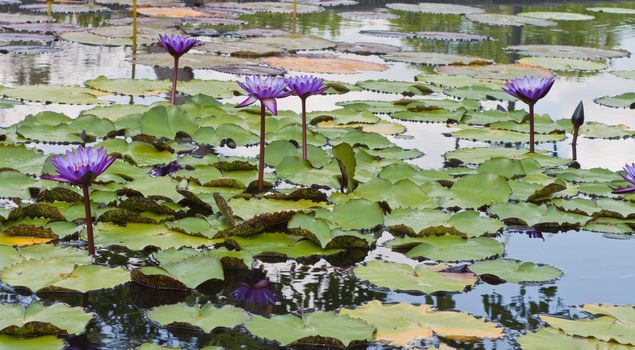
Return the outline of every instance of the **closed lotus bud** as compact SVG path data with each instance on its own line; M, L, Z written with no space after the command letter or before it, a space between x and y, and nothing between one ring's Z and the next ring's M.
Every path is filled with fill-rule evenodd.
M576 108L571 118L572 123L575 129L579 128L582 125L584 124L584 111L583 102L581 101Z

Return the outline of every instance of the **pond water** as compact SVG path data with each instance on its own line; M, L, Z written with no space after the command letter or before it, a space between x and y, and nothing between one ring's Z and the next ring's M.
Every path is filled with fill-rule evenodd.
M462 294L438 292L431 295L416 295L379 288L354 277L352 268L338 268L322 258L313 264L296 262L260 263L281 297L277 304L268 308L246 307L251 312L265 314L284 314L353 307L372 300L432 305L438 309L468 312L505 326L506 336L496 340L457 340L438 338L428 343L442 342L457 349L516 349L516 336L544 327L537 316L543 314L566 316L578 313L573 307L587 303L635 304L635 240L629 235L612 235L582 230L543 232L541 238L533 238L521 228L517 231L507 228L496 238L505 244L505 258L556 265L565 275L553 283L534 284L510 283L495 285L481 282ZM259 13L241 16L247 23L241 28L270 28L315 35L331 40L346 42L370 42L396 45L407 51L427 51L484 57L499 63L512 63L519 55L504 49L509 45L552 44L627 50L635 54L635 15L592 13L597 18L587 21L560 21L553 27L526 26L520 27L486 25L469 21L462 16L404 12L397 19L357 19L338 16L341 11L370 11L384 8L389 1L360 0L357 5L328 7L323 12L298 15L297 20L286 14ZM196 349L212 344L230 349L275 349L276 345L255 339L240 331L218 331L208 334L175 329L167 330L148 320L144 310L161 305L185 301L193 303L235 303L228 297L240 278L228 278L222 288L208 292L186 293L156 290L132 283L110 290L79 295L31 295L17 292L5 285L0 286L0 302L28 304L38 298L47 302L60 301L83 308L98 315L83 335L67 338L68 349L132 349L144 343L155 343L163 346ZM75 85L104 74L107 78L170 79L171 69L132 64L127 58L131 55L131 47L92 46L61 40L51 44L64 50L60 53L37 55L0 54L0 85L9 86L44 84ZM619 78L608 71L634 69L635 55L608 60L609 69L598 72L560 72L551 93L537 104L537 113L548 113L554 119L569 119L579 101L584 101L586 121L626 125L628 129L635 129L635 110L611 108L594 103L595 98L635 91L635 80ZM402 136L388 136L389 140L402 147L419 149L425 156L408 161L425 169L444 168L446 152L467 147L484 146L488 143L454 139L444 134L457 130L453 125L398 121L408 129ZM578 145L578 162L583 169L602 167L617 171L626 163L634 161L635 137L614 140L581 138ZM585 13L587 7L616 6L635 9L634 1L597 2L593 1L559 2L550 1L463 1L458 3L481 7L489 13L512 14L533 11ZM369 79L412 81L415 75L434 72L432 67L391 61L386 71L354 74L320 74L326 79L354 84ZM403 32L441 31L476 33L492 37L488 42L469 42L369 36L359 32L365 30L387 30ZM0 125L6 127L23 120L25 116L43 111L56 111L75 117L92 106L31 103L24 103L0 111ZM396 100L402 96L366 91L354 91L346 94L312 97L309 111L335 109L340 101L373 100ZM135 252L114 249L101 251L100 263L130 268L146 265L151 251ZM107 25L107 19L129 17L128 11L120 9L110 15L54 14L58 22L96 27ZM185 68L180 71L181 80L202 79L236 80L237 76L214 71ZM365 260L379 259L414 264L414 260L380 246L369 253ZM562 158L571 158L571 140L568 136L564 141L539 144L537 149L550 151ZM256 155L258 146L219 150L228 154ZM486 107L525 108L522 103L486 101ZM30 144L48 154L60 152L69 146ZM344 57L376 62L385 62L376 55L339 54ZM134 104L150 104L166 98L162 95L153 97L134 97ZM278 108L298 111L298 101L282 99ZM19 11L18 5L0 6L0 23L4 13ZM106 96L110 101L128 104L129 96ZM160 52L158 48L140 48L138 52ZM382 349L381 345L370 343L368 349ZM240 103L241 96L223 102ZM391 236L385 231L380 242Z

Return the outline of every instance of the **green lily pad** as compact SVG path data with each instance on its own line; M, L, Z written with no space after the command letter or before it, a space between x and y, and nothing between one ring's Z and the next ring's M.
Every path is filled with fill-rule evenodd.
M401 94L405 96L424 95L435 92L425 85L414 82L393 81L387 80L368 80L357 83L362 89L387 93Z
M534 18L520 16L489 13L477 13L475 14L469 14L464 17L471 21L483 24L499 26L517 26L532 25L542 27L547 27L554 26L558 23L544 19Z
M554 266L537 264L530 262L524 262L508 259L498 259L494 260L476 262L470 265L470 270L479 275L494 275L510 283L533 282L547 282L555 280L562 276L563 272Z
M571 320L562 318L547 316L540 316L541 320L553 327L561 330L568 335L586 337L591 337L603 341L611 341L626 345L635 345L635 332L633 332L634 325L632 321L635 316L635 308L629 305L621 306L587 304L582 306L583 311L596 315L598 317L591 319Z
M179 67L189 67L193 69L211 69L217 66L223 66L237 64L255 64L256 62L252 60L243 58L227 56L192 54L181 56L179 63ZM134 58L134 62L143 65L173 68L173 58L167 53L146 53L142 54L137 54Z
M315 242L321 245L322 248L340 248L363 247L369 246L368 237L354 231L332 230L329 226L329 221L322 219L317 219L304 214L295 214L289 222L287 226L292 232L298 231L303 235Z
M518 60L519 63L544 67L556 71L600 71L608 68L607 62L595 61L590 61L570 58L550 57L525 57Z
M64 346L64 340L52 335L33 338L21 338L5 335L0 335L0 350L61 350Z
M389 243L392 248L407 247L413 247L406 252L406 256L413 258L426 258L430 260L442 261L446 262L482 260L495 256L502 255L504 251L503 244L492 238L484 237L480 237L465 239L461 237L451 236L439 236L435 237L398 238Z
M410 12L416 12L438 14L455 14L459 15L464 14L485 13L484 9L477 7L445 3L435 3L421 2L417 4L399 3L389 3L385 6L394 10Z
M451 135L459 139L486 142L513 143L521 143L528 142L530 134L526 133L508 130L481 128L467 128L456 131ZM535 143L550 142L557 142L565 139L565 134L554 133L552 134L535 134Z
M517 341L523 350L567 350L571 349L584 350L596 350L600 349L613 350L633 350L632 346L618 344L613 342L606 342L591 338L586 338L570 336L556 329L548 327L541 329L535 333L528 333L517 338Z
M44 260L28 260L11 266L1 271L0 280L12 286L27 288L33 292L40 292L71 291L83 293L96 290L112 288L129 281L129 273L121 268L110 268L98 265L79 265L56 258L52 258Z
M598 98L593 101L596 103L607 107L620 108L635 109L635 93L628 92L626 93L614 96L607 96Z
M481 86L477 85L475 86L463 87L448 89L444 90L444 93L450 96L457 98L480 100L494 100L509 101L516 100L514 97L503 91L499 88L492 88L485 86Z
M450 54L419 51L401 51L380 56L386 60L434 66L443 65L455 65L459 64L464 65L470 65L475 64L479 65L492 63L492 61L488 59L478 57Z
M236 236L232 237L239 245L243 249L255 256L287 257L292 259L304 257L321 256L326 256L336 254L344 251L340 249L321 249L320 245L304 237L300 236L291 235L283 233L263 233L248 237Z
M375 202L363 199L353 199L338 205L336 205L331 212L325 209L318 210L316 217L327 219L335 225L333 226L346 230L370 229L375 227L384 223L384 218L383 213L379 205Z
M388 180L384 179L376 179L359 185L352 194L352 197L356 197L375 202L385 201L392 209L399 208L433 208L437 206L436 200L429 198L425 192L414 183L407 179L402 180L392 183Z
M68 31L60 34L60 37L65 40L75 42L86 45L111 47L124 46L133 46L132 36L132 32L129 37L109 37L90 32L82 31ZM151 36L137 35L137 45L150 45L156 43L156 38Z
M131 275L134 280L150 287L161 289L194 289L206 282L212 280L222 281L224 278L223 268L220 262L216 257L203 253L192 255L188 254L184 255L172 247L171 249L163 250L156 254L155 258L160 262L160 266L146 266L133 271Z
M176 304L159 306L148 311L148 318L158 323L163 326L186 327L198 329L206 333L210 333L217 328L233 328L242 324L249 319L248 314L241 309L230 305L226 305L220 308L208 303L202 306L198 305L191 306L185 303L180 303Z
M83 333L87 324L93 317L93 315L84 311L81 307L71 307L62 303L58 303L46 306L41 303L36 301L25 307L19 304L12 304L0 305L0 311L4 317L0 321L0 333L21 336L25 336L37 334L41 335L64 334L78 334Z
M37 181L33 178L16 171L4 170L6 171L0 171L0 181L2 181L3 185L0 195L5 198L11 198L30 199L31 195L28 189L30 187L36 187Z
M496 203L502 203L507 201L512 191L505 178L499 175L488 173L481 173L483 174L468 175L456 181L451 188L451 194L452 198L444 204L445 206L452 205L457 205L464 208L477 208L486 205L490 205Z
M553 202L555 206L562 210L583 215L598 217L614 217L620 219L631 219L635 218L635 203L628 201L608 199L609 198L602 198L595 200L580 198L575 198L568 200L557 200Z
M245 322L245 326L248 331L258 337L276 341L284 346L292 344L301 344L305 343L312 344L329 344L347 347L353 342L371 341L373 337L374 327L361 320L354 319L346 315L338 315L332 312L320 311L308 314L304 314L302 318L294 315L274 315L269 318L254 315L249 321ZM286 330L281 333L281 329Z
M361 279L369 281L379 287L388 288L395 291L416 292L429 294L441 291L450 292L462 292L468 287L476 283L477 279L475 275L471 273L464 273L442 272L448 266L443 264L430 266L421 264L414 267L406 264L385 262L374 260L362 265L357 266L354 271L356 276Z
M579 46L557 45L517 45L507 47L507 50L512 50L524 55L534 56L551 57L567 58L589 60L594 60L615 58L624 57L629 55L628 51L611 49L603 49Z
M496 204L489 208L489 212L502 220L517 222L528 226L553 227L565 226L566 227L574 227L579 226L587 222L590 218L582 215L560 211L554 206L538 205L527 203L505 203L503 204Z
M104 91L110 93L125 95L142 96L151 96L169 92L171 82L164 80L136 79L128 79L124 78L118 79L110 79L104 76L100 76L95 79L91 80L85 82L86 86L96 90Z
M46 158L42 153L35 149L26 148L24 145L0 144L0 162L4 168L9 168L29 174L39 174ZM3 188L3 193L5 192Z
M590 7L586 8L586 10L591 12L595 12L613 14L635 14L635 9L628 8L612 7Z
M0 94L6 97L19 100L46 103L53 103L77 105L106 104L110 104L111 102L97 98L94 90L76 86L46 85L22 85L17 87L7 88L0 90Z
M436 335L449 339L495 339L504 336L503 329L492 323L466 313L449 311L440 311L433 309L431 305L423 304L418 306L407 303L389 304L383 304L379 301L373 300L366 304L352 309L342 309L339 313L360 319L376 327L375 339L383 343L393 346L407 346L415 340L432 338Z
M206 238L193 236L169 229L165 225L157 224L129 223L125 227L103 222L95 226L95 244L98 246L123 246L133 250L141 250L148 246L153 246L163 249L184 247L185 246L194 247L211 245L212 241Z
M455 111L450 111L443 109L432 109L428 111L413 112L411 111L404 111L393 113L390 117L397 119L406 121L423 122L442 122L440 123L456 122L461 120L466 111L462 109L459 109Z
M596 18L594 16L568 12L540 12L523 12L518 14L518 16L558 21L575 21L592 20Z
M237 84L233 81L209 80L201 80L195 79L185 82L180 82L177 86L177 91L194 96L195 95L202 94L216 98L229 98L243 94L243 92Z

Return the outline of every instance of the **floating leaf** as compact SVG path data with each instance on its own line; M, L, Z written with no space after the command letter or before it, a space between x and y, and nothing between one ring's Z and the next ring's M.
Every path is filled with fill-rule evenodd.
M241 309L230 305L226 305L219 308L209 303L202 306L198 305L191 306L184 303L159 306L148 311L148 318L158 323L163 326L187 327L199 329L206 333L210 333L217 328L233 328L243 323L249 319L248 314Z
M0 350L58 350L64 348L64 340L52 335L33 338L21 338L4 335L0 335Z
M595 99L594 102L604 106L616 108L620 108L635 109L635 93L630 92L619 95L613 96L607 96Z
M115 245L127 247L133 250L141 250L148 246L154 246L162 249L177 248L185 246L195 247L212 244L210 240L206 238L192 236L168 229L165 225L155 224L130 223L125 226L120 226L109 223L99 223L95 228L95 244L99 246L110 246Z
M436 237L399 238L390 242L391 248L409 247L413 247L406 252L406 256L413 258L425 258L432 260L448 262L457 261L466 261L481 260L503 254L504 248L502 244L493 238L481 237L466 239L454 236L440 236Z
M578 46L556 45L518 45L506 47L508 49L525 55L534 56L550 57L569 58L591 60L615 58L624 57L629 55L628 51L622 50L612 50Z
M635 9L628 8L612 7L589 7L585 10L592 12L606 13L613 14L635 14Z
M80 105L99 104L109 104L109 101L98 99L95 95L95 91L88 89L76 86L44 85L23 85L15 87L2 89L0 93L6 97L20 100L47 103L74 104Z
M21 336L43 335L56 334L78 334L83 333L87 324L93 317L93 315L84 311L81 307L71 307L62 303L58 303L46 306L41 303L36 301L25 307L19 304L12 304L0 305L0 311L4 317L0 321L0 333Z
M584 350L632 350L632 346L618 344L613 342L606 342L591 338L586 338L569 336L564 333L553 328L544 328L535 333L528 333L517 338L517 341L523 350L567 350L571 349Z
M543 19L533 18L511 15L488 13L477 13L475 14L469 14L464 17L471 21L488 25L505 26L517 26L532 25L542 27L547 27L554 26L558 23Z
M517 15L519 16L558 21L577 21L592 20L596 18L594 16L568 12L541 12L537 11L535 12L522 12Z
M457 205L466 208L477 208L486 205L490 205L496 203L502 203L507 201L512 191L505 178L499 175L488 173L468 175L456 181L451 188L451 198L448 203L444 203L444 205Z
M458 65L441 66L436 69L440 73L450 75L469 76L474 78L481 79L511 80L527 76L544 77L553 77L554 73L550 70L542 67L520 64L496 64L494 65L478 65L474 66Z
M469 266L471 271L479 275L493 275L498 277L507 282L513 283L530 282L549 282L561 277L563 273L558 268L548 265L537 264L530 262L524 262L508 259L498 259L494 260L476 262Z
M489 212L502 220L507 220L520 223L529 226L554 227L564 226L571 227L579 226L591 219L582 215L564 212L557 209L556 207L543 205L538 206L530 203L518 203L516 204L506 203L504 204L496 204L489 208Z
M443 65L483 65L492 63L492 61L488 59L477 57L451 54L417 51L401 51L380 56L386 60L434 66Z
M417 12L439 14L471 14L482 13L486 12L482 8L469 6L445 3L433 3L421 2L417 4L399 3L390 3L385 6L391 9L410 12Z
M370 341L373 336L374 327L360 320L344 315L339 316L332 312L319 311L314 313L304 314L302 318L292 315L274 315L269 318L254 315L249 321L245 322L245 326L248 331L258 337L273 340L284 346L290 344L317 343L348 347L353 341ZM279 332L282 328L285 332Z
M539 66L558 71L597 71L607 69L608 65L604 62L580 60L580 59L563 58L553 57L526 57L518 60L519 63Z
M430 266L421 264L414 268L406 264L384 262L377 260L373 260L363 265L357 266L354 271L357 277L361 279L367 280L380 287L387 288L395 291L416 292L430 294L440 291L451 292L462 292L468 287L476 283L477 279L475 275L471 273L464 273L442 272L448 266L443 264Z
M330 73L349 74L363 72L383 71L388 67L384 64L362 61L353 59L334 57L291 56L283 57L271 57L260 59L265 63L271 66L288 70L312 73Z
M465 313L449 311L439 311L426 304L417 306L406 303L390 304L383 304L379 301L373 300L366 304L352 309L342 309L340 313L354 318L358 318L376 327L375 339L382 343L394 346L405 346L418 339L422 338L426 339L431 338L435 335L448 339L495 339L504 336L503 330L493 323L488 322Z
M104 76L100 76L95 79L84 82L90 88L111 93L115 93L124 95L145 96L149 96L167 93L170 87L170 82L165 80L133 79L110 79Z

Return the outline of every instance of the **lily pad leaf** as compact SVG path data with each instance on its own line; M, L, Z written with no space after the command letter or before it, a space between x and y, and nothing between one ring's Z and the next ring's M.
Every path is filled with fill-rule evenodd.
M615 50L603 49L579 46L557 45L517 45L507 47L508 50L512 50L525 55L532 56L567 58L589 60L593 60L615 58L624 57L629 55L628 51L622 50Z
M409 12L416 12L438 14L454 14L458 15L462 14L485 13L484 9L477 7L445 3L437 3L421 2L416 4L400 3L390 3L385 6L391 9Z
M148 311L148 318L164 326L188 327L202 330L203 332L208 333L217 328L233 328L242 324L249 319L249 315L241 309L230 305L226 305L220 308L209 303L202 306L198 305L191 306L184 303L178 303L178 304L159 306Z
M613 350L632 350L632 346L618 344L613 342L606 342L591 338L586 338L571 336L551 327L541 329L535 333L528 333L517 338L517 341L523 350L567 350L571 349L584 350L596 350L600 349Z
M98 99L95 92L97 91L77 86L45 85L22 85L16 87L8 88L1 90L0 94L9 98L27 101L46 103L53 103L77 105L106 104L112 103L102 99Z
M441 291L450 292L462 292L468 287L476 283L477 279L473 273L465 273L443 272L448 266L444 264L430 266L421 264L413 268L407 264L384 262L378 260L374 260L363 265L357 266L354 271L357 277L361 279L367 280L379 287L388 288L395 291L400 291L431 294L432 293Z
M515 204L509 203L502 203L491 206L488 211L502 220L508 221L512 223L518 223L535 227L578 227L591 219L582 215L572 213L568 213L558 210L555 206L538 205L527 203L519 203Z
M508 199L512 192L511 188L503 176L487 173L480 173L482 174L468 175L456 181L451 188L451 194L453 198L444 203L444 206L450 206L455 205L465 208L477 208L486 205L497 203L507 202Z
M471 271L479 275L493 275L511 283L532 282L532 283L552 281L562 276L562 271L555 267L548 265L537 264L530 262L524 262L508 259L499 259L493 260L476 262L469 267Z
M484 237L480 237L465 239L461 237L451 236L440 236L436 237L398 238L389 243L392 248L409 247L413 247L406 252L406 256L413 258L426 258L432 260L448 262L481 260L503 254L504 250L504 245L492 238Z
M518 60L519 63L543 67L557 71L600 71L608 68L607 62L597 61L592 61L570 58L548 57L525 57Z
M353 199L341 204L336 205L332 211L325 209L317 210L316 217L329 220L336 227L346 230L371 229L384 223L384 215L378 203L363 199Z
M273 340L284 346L294 344L312 343L316 342L346 347L355 341L369 341L373 338L374 327L361 320L354 319L347 315L338 315L332 312L320 311L308 314L304 314L303 318L292 315L275 315L269 318L254 315L251 320L246 322L245 326L248 331L258 337ZM279 332L282 328L285 332Z
M435 334L441 337L449 339L495 339L504 336L503 329L492 323L465 313L449 311L440 311L433 309L430 305L424 304L418 306L406 303L390 304L383 304L379 301L373 300L367 304L351 309L341 309L340 314L348 315L362 320L376 327L375 340L393 346L405 346L420 338L427 339L432 338Z
M609 107L618 108L635 109L635 93L628 92L630 93L626 93L614 96L607 96L598 98L593 101L596 103L605 106Z
M586 15L577 13L567 12L540 12L538 11L534 12L522 12L517 15L526 17L558 21L577 21L592 20L596 18L590 15Z
M0 350L58 350L64 348L64 340L52 335L33 338L23 338L5 335L0 335Z
M100 76L95 79L84 82L90 88L111 93L126 95L141 96L150 96L167 93L170 87L170 82L165 80L135 79L110 79L104 76Z
M549 20L543 19L511 15L488 13L478 13L474 14L469 14L464 17L473 22L498 26L517 26L532 25L542 27L547 27L554 26L558 23Z
M69 334L79 334L83 332L87 324L93 317L93 315L84 311L81 307L72 307L62 303L58 303L46 306L39 302L34 302L25 307L19 304L12 304L0 305L0 311L3 316L0 322L0 333L18 336Z
M493 61L484 58L451 54L440 53L419 51L403 51L386 54L380 57L388 61L394 61L426 65L432 66L445 65L480 65L493 63Z

